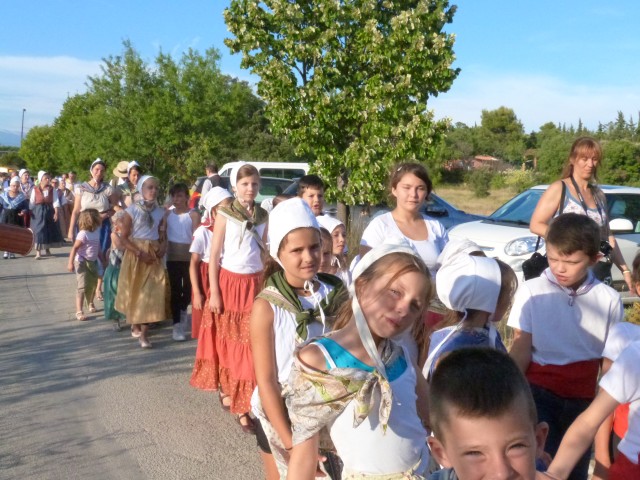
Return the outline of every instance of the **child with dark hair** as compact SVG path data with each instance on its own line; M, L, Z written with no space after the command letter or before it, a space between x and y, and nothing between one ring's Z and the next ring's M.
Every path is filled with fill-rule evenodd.
M600 233L597 224L585 215L569 213L556 217L550 224L546 237L546 249L549 266L540 277L524 282L517 291L508 322L515 332L510 354L529 380L540 420L549 423L549 437L545 451L554 456L562 438L571 424L588 406L595 396L602 352L612 327L623 319L623 307L618 293L595 278L590 268L599 260ZM583 480L587 478L590 454L586 453L569 478L573 480Z
M548 427L544 422L538 423L536 408L526 379L506 353L494 349L482 348L464 348L452 352L441 360L432 377L429 395L430 424L434 435L427 439L433 456L444 468L431 475L431 480L466 480L482 478L519 478L525 480L533 480L536 476L536 458L542 455Z
M298 188L298 196L300 197L309 205L315 216L323 215L324 203L324 191L325 187L324 183L320 177L316 175L311 174L303 176L299 179Z
M169 191L173 207L167 211L166 218L168 243L166 264L171 288L170 302L173 322L173 331L172 335L174 341L186 341L185 330L187 323L187 308L191 301L191 284L189 271L191 255L189 251L194 232L200 223L200 214L188 207L189 193L187 184L177 183L172 186Z

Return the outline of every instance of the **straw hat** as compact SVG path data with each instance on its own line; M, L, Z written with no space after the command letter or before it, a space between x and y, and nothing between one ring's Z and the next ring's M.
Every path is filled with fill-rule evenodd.
M127 178L128 174L128 168L129 162L125 161L120 161L117 165L113 170L114 177L115 176L119 178Z

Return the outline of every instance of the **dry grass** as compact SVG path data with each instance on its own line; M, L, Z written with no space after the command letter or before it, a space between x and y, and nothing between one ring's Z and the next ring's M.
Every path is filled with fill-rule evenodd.
M484 198L477 198L471 189L462 185L458 186L446 185L442 185L435 188L435 193L454 206L459 209L469 213L484 215L490 214L516 194L515 190L510 188L492 189L489 196Z

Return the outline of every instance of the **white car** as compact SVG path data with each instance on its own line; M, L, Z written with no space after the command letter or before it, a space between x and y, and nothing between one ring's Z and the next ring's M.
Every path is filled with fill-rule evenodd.
M538 201L548 185L539 185L521 193L506 203L484 220L459 224L448 232L450 238L467 239L472 240L480 246L487 256L497 258L509 264L522 282L522 263L530 257L534 251L538 237L529 231L530 220ZM611 230L614 234L627 265L631 266L634 258L640 247L640 188L602 185L600 187L606 196ZM636 297L628 292L620 271L614 266L612 270L613 287L620 291L625 303ZM540 240L539 252L544 253L544 239Z

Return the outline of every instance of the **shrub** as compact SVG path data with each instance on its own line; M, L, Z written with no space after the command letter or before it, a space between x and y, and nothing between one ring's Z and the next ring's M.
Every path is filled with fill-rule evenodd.
M492 177L494 176L493 172L488 169L484 168L480 168L475 170L468 175L467 180L473 191L475 196L479 198L483 198L489 196L490 192L490 188Z

